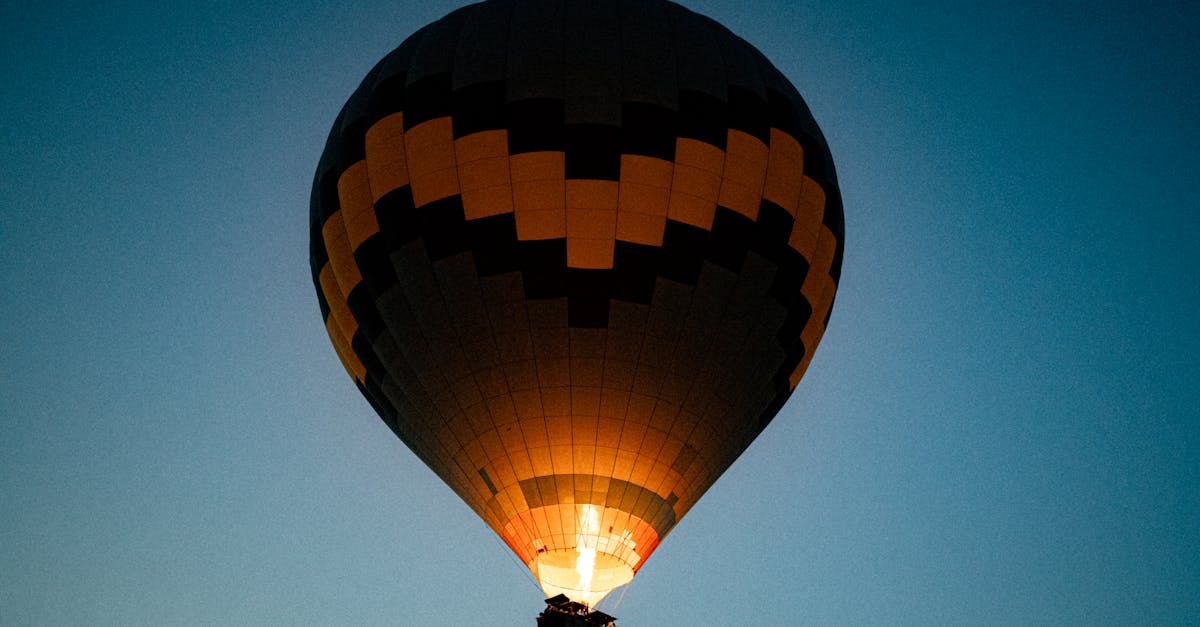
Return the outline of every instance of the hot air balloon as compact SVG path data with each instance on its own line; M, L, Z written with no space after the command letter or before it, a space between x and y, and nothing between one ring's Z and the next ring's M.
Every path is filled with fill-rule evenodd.
M631 579L684 515L777 414L806 370L828 322L840 273L844 225L839 188L827 143L797 90L759 51L712 20L664 0L491 0L462 8L412 34L371 70L337 116L317 169L311 199L311 266L324 325L345 370L388 427L482 518L532 572L545 592L590 606Z

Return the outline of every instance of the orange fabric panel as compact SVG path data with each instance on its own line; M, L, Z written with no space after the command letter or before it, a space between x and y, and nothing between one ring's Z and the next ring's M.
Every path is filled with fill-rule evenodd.
M767 146L754 136L738 130L729 129L727 135L727 143L724 172L719 198L719 204L738 212L753 220L757 220L760 201L763 196L763 185L766 174L768 155Z
M704 199L683 191L681 189L695 189L697 185L689 185L689 181L685 180L681 173L682 168L676 168L677 186L673 188L669 207L669 218L675 221L687 224L708 230L712 229L717 204L715 200Z
M617 214L616 210L604 209L576 208L568 206L566 214L567 226L567 236L597 239L610 239L615 237L616 231ZM568 181L568 185L572 182Z
M550 447L548 445L539 447L531 447L528 449L530 462L533 468L533 477L545 476L554 474L554 469L551 460Z
M796 220L793 230L789 240L789 245L811 261L811 257L816 247L825 208L825 193L818 183L805 175L802 179L801 193L795 214Z
M571 415L578 419L584 416L595 416L599 415L600 400L601 392L599 387L574 387L569 388L571 396Z
M513 191L514 209L518 214L525 211L550 210L563 211L565 207L565 185L562 179L539 179L520 181L514 179L512 186Z
M329 264L340 288L343 300L361 280L361 274L350 247L341 210L340 209L327 219L322 229L322 234L329 260ZM331 295L326 291L327 298Z
M565 238L567 234L565 211L561 208L555 209L543 209L539 210L521 209L522 196L516 185L531 185L531 183L514 184L514 192L517 202L517 208L515 215L517 238L522 241ZM532 184L540 185L545 182L538 182Z
M455 146L453 137L452 122L448 115L423 122L409 129L405 135L406 152L409 158L409 172L413 180L437 171L456 167Z
M566 179L565 184L565 204L568 210L577 209L602 209L615 211L618 205L618 197L619 183L615 181L584 179Z
M711 229L716 206L722 185L725 154L722 150L704 142L678 137L676 144L676 158L673 170L671 196L667 216L673 220L706 229Z
M565 193L565 156L563 152L546 151L517 154L509 157L517 235L521 241L566 238Z
M569 361L569 377L571 385L586 387L594 387L598 388L602 385L604 360L599 357L572 357ZM577 341L573 334L571 341L571 350L573 355L578 353Z
M640 244L656 246L662 246L666 223L666 215L649 215L627 211L619 211L616 228L616 239L623 241Z
M446 116L423 122L408 130L405 135L405 140L411 187L415 206L419 208L436 200L458 194L459 190L451 117Z
M654 157L627 154L620 157L620 181L621 185L630 184L637 184L661 188L669 188L672 183L674 164L669 161Z
M435 171L412 179L411 186L415 207L419 208L437 200L458 195L460 191L456 169L454 167Z
M542 403L543 411L546 416L569 416L571 412L571 388L567 386L559 387L545 387L541 388Z
M355 250L370 236L380 231L373 209L373 202L366 162L362 160L353 164L340 175L337 185L340 210L351 251Z
M469 190L464 189L460 192L463 205L465 218L469 220L514 212L513 193L511 185L505 184Z
M802 187L803 149L797 140L790 135L773 127L770 131L770 141L766 174L763 190L763 198L782 207L795 217Z
M507 131L503 129L482 131L463 136L454 140L455 155L456 161L460 164L486 159L497 158L508 158L508 146Z
M614 239L600 239L568 237L567 242L567 267L587 269L609 269L613 267L614 245Z
M671 187L665 187L623 182L620 185L620 194L618 210L622 213L630 213L652 215L665 217L668 213L671 196Z
M697 140L682 137L676 139L676 155L675 162L676 166L684 165L696 168L716 175L720 177L724 172L725 151L710 144ZM717 199L714 193L711 198Z
M572 465L575 473L582 475L590 475L594 472L595 456L595 447L576 443L572 450L574 456ZM590 491L590 485L585 491ZM577 491L580 489L577 485Z
M378 200L387 193L409 184L409 177L403 120L403 112L384 117L366 131L364 140L365 154L373 202Z
M539 151L517 154L509 156L511 174L513 182L520 182L538 180L556 180L561 182L565 180L565 153L560 151Z
M834 282L829 274L837 244L836 238L826 225L820 225L820 233L815 251L809 256L810 269L801 288L802 292L814 309L813 317L818 315L816 310L819 306L821 297L824 293L828 284ZM821 318L825 314L821 313Z
M565 180L565 194L567 233L567 267L600 269L612 267L613 249L616 232L616 215L618 183L614 181L588 180Z
M661 246L665 227L665 219L670 206L674 164L661 159L636 155L622 155L621 161L616 239L641 244Z
M550 443L546 428L545 420L541 416L533 418L523 419L518 422L523 435L526 447L531 450L537 448L548 447Z
M605 387L602 390L600 414L603 417L623 419L627 413L629 396L629 391Z
M507 213L514 211L507 142L507 130L493 130L475 133L456 139L454 143L458 170L458 176L465 216L467 220Z

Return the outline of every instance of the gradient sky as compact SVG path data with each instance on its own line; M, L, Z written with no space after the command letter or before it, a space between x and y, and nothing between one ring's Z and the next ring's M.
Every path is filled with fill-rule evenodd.
M683 2L756 44L797 85L829 139L845 200L847 244L841 287L828 332L804 381L782 413L667 538L613 610L623 625L1200 624L1200 200L1200 8L1191 2L905 3L819 1L758 3L698 0ZM372 413L338 363L323 328L308 268L308 195L317 160L335 114L366 71L417 27L442 16L458 2L202 2L166 8L149 3L6 3L0 7L0 343L0 623L7 625L532 625L543 597L502 543Z

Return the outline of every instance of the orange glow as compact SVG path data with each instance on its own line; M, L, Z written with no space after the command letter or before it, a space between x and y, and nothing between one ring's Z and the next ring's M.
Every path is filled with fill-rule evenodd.
M577 530L574 550L562 549L541 550L531 567L547 596L563 594L574 600L592 607L614 589L629 582L640 559L633 549L637 546L630 531L624 530L619 534L601 532L599 507L589 504L577 508ZM626 554L624 559L613 553Z

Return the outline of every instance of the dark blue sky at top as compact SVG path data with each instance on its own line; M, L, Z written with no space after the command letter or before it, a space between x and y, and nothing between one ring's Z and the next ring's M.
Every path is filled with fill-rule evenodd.
M829 330L805 379L783 412L668 537L612 610L625 625L814 624L1184 624L1200 621L1200 281L1200 157L1200 11L1191 3L736 3L685 2L763 49L805 96L833 149L846 206L847 242L843 279ZM345 3L199 3L184 7L44 4L0 7L0 161L0 624L532 624L541 594L506 549L372 414L338 364L321 325L307 263L307 209L312 173L333 117L367 69L414 30L457 4L363 2Z

